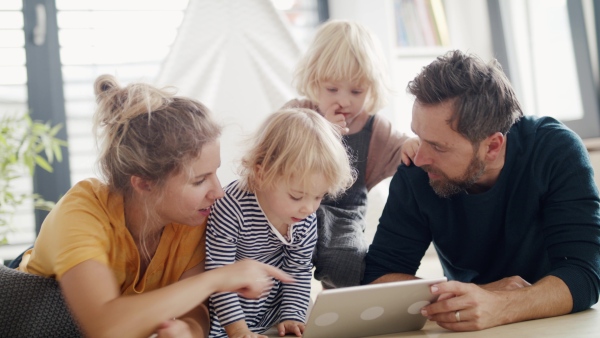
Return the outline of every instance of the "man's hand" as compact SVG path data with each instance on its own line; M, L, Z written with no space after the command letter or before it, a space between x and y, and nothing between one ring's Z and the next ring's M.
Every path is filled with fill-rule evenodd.
M277 327L279 335L280 336L284 336L288 333L290 333L294 334L298 337L301 337L305 329L305 324L301 322L290 320L285 320L278 324Z
M567 314L572 310L573 302L569 289L562 280L554 276L546 276L532 285L519 276L514 276L481 286L453 281L436 284L431 287L432 294L439 295L438 299L435 303L425 306L421 311L423 315L436 322L442 327L455 331L467 331L480 330L500 325L533 319L544 318Z
M477 285L453 281L432 285L432 294L443 295L438 301L425 307L421 310L422 314L442 327L454 331L468 331L479 330L505 324L510 322L509 316L512 311L508 297L505 297L501 291L489 291Z
M341 108L338 104L335 104L331 106L325 111L323 116L331 123L339 127L342 135L344 135L348 133L349 132L349 128L347 128L347 124L345 118L343 114L336 114L336 111Z

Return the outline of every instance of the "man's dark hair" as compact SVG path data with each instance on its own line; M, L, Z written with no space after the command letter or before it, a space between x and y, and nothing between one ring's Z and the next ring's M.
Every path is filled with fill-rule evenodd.
M477 144L495 132L507 133L512 125L523 115L521 108L511 85L504 73L500 64L494 59L488 65L475 55L468 55L458 50L454 50L440 56L420 72L407 86L407 91L415 96L418 102L425 105L436 104L449 100L454 100L455 111L452 118L448 121L451 127L473 143Z

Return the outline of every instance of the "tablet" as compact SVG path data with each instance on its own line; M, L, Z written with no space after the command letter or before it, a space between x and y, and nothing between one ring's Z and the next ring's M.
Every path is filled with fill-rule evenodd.
M330 338L335 337L354 338L417 330L423 327L427 319L420 314L420 309L434 301L438 297L430 294L430 285L446 281L446 277L434 279L423 279L357 286L322 291L317 296L309 314L303 338Z

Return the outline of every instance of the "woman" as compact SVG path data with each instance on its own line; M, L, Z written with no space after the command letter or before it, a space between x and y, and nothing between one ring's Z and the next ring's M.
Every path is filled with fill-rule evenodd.
M94 129L100 148L99 164L104 180L90 179L79 182L60 200L45 220L33 249L24 254L19 270L57 279L67 303L86 336L131 337L147 337L153 333L160 337L204 337L208 334L209 323L205 300L214 292L238 292L247 297L257 297L272 281L271 276L286 282L293 282L290 277L276 268L253 261L245 261L204 273L205 226L211 205L224 194L215 172L220 165L219 144L220 128L212 119L207 108L197 101L175 96L167 92L142 83L120 87L113 76L103 75L96 80L95 89L98 105L94 121Z

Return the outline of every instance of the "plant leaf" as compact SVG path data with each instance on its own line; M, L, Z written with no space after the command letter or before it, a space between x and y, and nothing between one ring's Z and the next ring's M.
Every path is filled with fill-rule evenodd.
M35 163L42 168L51 173L53 172L53 169L49 162L41 156L37 155L35 157Z

